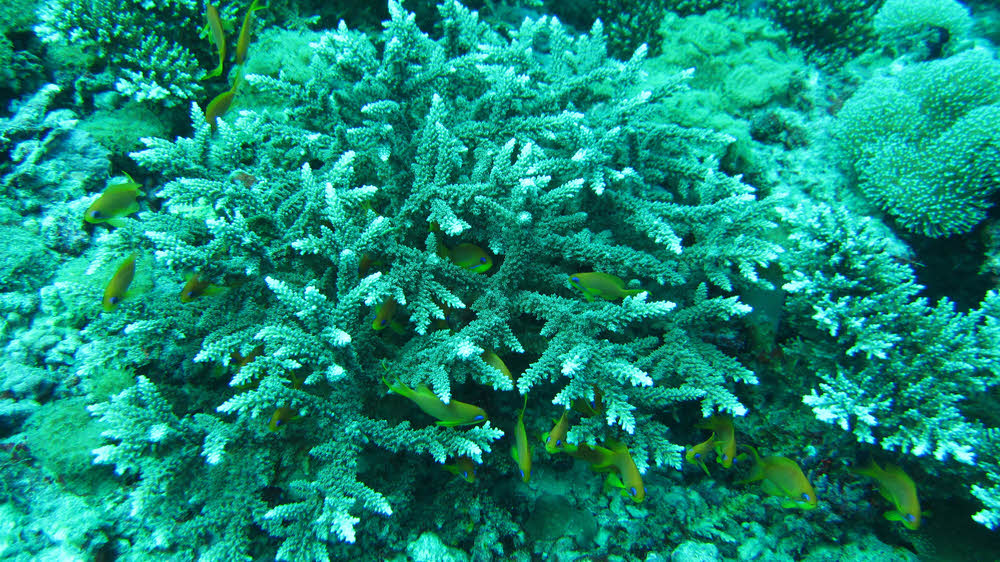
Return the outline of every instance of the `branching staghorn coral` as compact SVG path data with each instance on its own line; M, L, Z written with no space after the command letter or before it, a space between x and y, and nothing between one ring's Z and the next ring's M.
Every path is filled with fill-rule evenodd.
M339 541L351 543L406 514L382 494L364 454L388 463L391 454L427 455L427 471L437 475L433 462L463 456L500 468L505 463L490 455L511 424L526 392L532 435L574 400L601 394L605 415L574 428L569 441L594 444L624 438L639 470L680 465L680 446L669 439L663 412L690 401L706 415L718 410L743 414L733 382L756 383L755 375L706 340L749 309L737 298L741 289L762 283L755 272L777 257L778 248L762 238L769 225L750 187L715 170L715 156L730 138L661 121L657 105L683 84L683 74L656 92L641 91L643 50L624 63L607 58L600 25L574 38L553 18L528 19L506 40L455 1L441 3L440 35L433 39L394 1L382 35L371 37L342 25L311 45L312 80L297 84L276 74L246 76L255 93L242 91L214 134L197 106L192 107L193 136L176 140L144 139L148 149L132 154L137 162L163 175L160 211L144 213L108 238L107 245L141 227L144 249L155 257L155 287L93 323L87 331L115 330L103 343L108 351L123 344L146 355L109 353L107 364L91 363L83 374L108 366L141 368L149 377L99 410L113 427L147 415L129 405L138 395L175 396L174 409L163 421L186 446L168 450L147 446L148 436L111 428L114 444L101 458L130 468L129 450L170 463L240 469L236 486L249 498L263 498L268 507L250 511L282 560L324 559ZM483 406L491 419L469 428L427 427L432 420L399 396L387 395L382 379L415 387L423 383L442 401L458 400ZM569 282L570 274L593 270L619 276L641 292L621 300L588 302ZM464 243L492 255L494 267L484 275L458 266L449 253ZM184 305L177 301L184 274L193 272L224 290ZM397 304L398 331L372 329L371 314L391 297ZM138 486L143 510L176 514L175 498L149 499ZM516 384L482 358L489 349L515 366ZM224 525L208 517L204 534L222 533ZM267 418L280 415L285 427L269 433ZM142 544L150 552L166 546Z
M986 471L995 482L996 426L1000 421L990 412L988 394L1000 384L1000 358L996 351L1000 334L1000 294L989 290L978 308L962 314L947 298L931 305L921 293L911 266L891 251L891 238L884 227L873 219L853 216L843 207L817 203L805 203L778 209L793 231L781 260L786 271L789 317L812 320L795 325L801 339L786 347L785 352L818 378L818 384L803 399L819 420L837 425L859 441L919 457L931 454L939 461L954 461ZM992 510L995 504L995 491L974 485L973 492ZM976 520L991 527L997 525L991 511L983 510Z
M185 104L202 92L204 88L196 81L205 73L200 69L196 55L201 50L208 51L208 41L199 36L199 31L204 24L204 8L202 2L194 0L129 0L125 2L102 0L79 2L64 0L48 0L39 3L36 33L44 42L58 48L58 53L53 56L58 65L80 73L73 81L79 103L94 90L111 87L132 100L142 102L155 102L167 107ZM224 16L235 21L240 6L234 3L224 7Z

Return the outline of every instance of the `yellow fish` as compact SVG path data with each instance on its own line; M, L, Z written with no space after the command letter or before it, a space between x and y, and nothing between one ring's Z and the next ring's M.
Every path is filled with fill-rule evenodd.
M224 287L217 286L201 279L199 274L195 273L188 277L187 281L183 287L180 294L180 299L182 303L188 303L202 296L210 296L220 294L224 291Z
M736 456L736 452L737 448L735 440L735 433L732 416L721 414L716 414L707 419L697 424L697 427L712 430L715 438L714 446L717 454L717 461L725 468L731 468Z
M593 388L594 396L590 401L582 398L575 399L571 404L572 408L586 417L591 417L603 414L603 404L602 393L595 387Z
M470 243L462 243L449 250L448 255L452 262L461 267L472 271L476 273L486 273L492 266L493 262L490 254L478 246Z
M481 423L487 420L486 412L480 407L455 400L445 403L424 384L419 385L415 391L399 381L392 385L383 377L383 382L389 390L411 400L423 411L438 420L437 425L451 427L465 425L472 425Z
M274 412L268 424L268 428L272 433L284 428L287 422L302 418L299 415L298 409L290 407L279 407Z
M513 375L509 369L499 356L491 350L487 349L481 354L481 359L486 363L499 371L513 383L517 383Z
M134 278L135 270L135 264L138 254L133 252L126 260L122 262L109 282L105 289L102 301L103 310L107 312L115 310L124 298L129 287Z
M550 432L543 439L546 451L551 454L560 451L566 443L566 436L569 424L568 417L568 410L564 410L563 414L555 424Z
M815 491L797 463L785 457L770 456L761 458L754 447L743 445L751 450L755 459L755 464L749 477L735 483L742 484L761 480L763 490L770 495L786 498L781 507L809 510L817 507L818 501Z
M609 477L609 484L622 489L621 493L637 503L643 502L645 495L644 485L640 473L626 446L622 443L614 440L610 440L607 447L582 444L578 445L565 444L562 451L574 457L590 463L594 471L608 472L615 469L620 477Z
M250 39L250 27L251 15L256 11L266 9L266 6L257 6L259 0L253 0L244 17L239 35L235 53L235 61L237 65L242 65L245 61L248 50Z
M526 407L527 395L525 395L524 404L520 413L515 431L515 445L512 449L512 456L518 465L522 481L526 483L530 481L532 460L532 452L528 440L526 430L524 424L524 414Z
M467 456L462 456L457 458L453 464L448 464L444 465L444 469L458 476L467 482L471 483L475 481L476 475L476 470L475 463Z
M100 197L89 206L85 213L84 218L86 222L94 224L105 222L119 227L125 223L120 218L139 211L140 207L136 198L145 194L140 189L141 185L133 180L129 174L122 172L128 181L124 183L114 184L107 187Z
M217 128L217 119L228 111L234 99L238 87L242 79L242 68L237 73L237 74L230 89L218 95L210 101L205 111L206 122L210 125L212 132L215 132Z
M287 422L300 419L299 410L289 405L275 409L269 421L268 426L269 431L274 432L284 428ZM291 375L292 389L300 389L304 379Z
M217 8L210 3L206 3L206 17L212 41L218 48L219 62L217 68L207 74L204 79L222 75L224 68L224 64L226 53L226 47L224 33L220 15Z
M591 302L597 297L607 300L614 300L642 293L643 289L626 289L624 281L620 278L610 274L598 272L576 273L568 277L571 285L582 291L584 297Z
M379 304L376 310L376 314L371 326L376 331L382 330L391 325L398 306L396 299L390 295Z
M715 434L713 433L706 441L690 448L686 451L685 456L686 461L693 464L699 465L707 475L711 476L704 461L704 459L707 455L715 450Z
M894 505L896 509L883 514L887 520L899 521L907 528L911 530L918 530L921 520L921 513L915 483L899 466L887 463L884 470L875 461L871 460L869 464L857 469L852 469L853 472L871 477L878 482L880 494Z

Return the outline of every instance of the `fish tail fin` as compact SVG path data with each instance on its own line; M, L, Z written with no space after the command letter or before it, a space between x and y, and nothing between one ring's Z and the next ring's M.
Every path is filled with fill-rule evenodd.
M224 63L220 61L220 64L213 70L207 73L201 80L207 80L219 76L221 76L224 70Z
M867 457L865 461L855 466L848 467L848 470L853 473L871 477L875 477L884 470L880 467L872 457Z
M381 380L388 388L389 391L399 394L407 398L411 398L414 394L414 391L406 385L398 380L394 383L390 383L384 375Z
M749 450L753 455L755 461L750 474L747 478L735 482L735 484L741 485L763 479L764 475L760 457L756 449L749 445L740 444L738 446Z

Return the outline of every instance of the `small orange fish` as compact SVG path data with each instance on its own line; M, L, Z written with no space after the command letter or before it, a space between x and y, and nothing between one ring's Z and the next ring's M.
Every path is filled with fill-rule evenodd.
M444 469L458 476L467 482L472 483L475 481L476 475L476 466L472 459L467 456L462 456L457 458L453 464L448 464L444 465Z
M103 295L102 304L104 311L109 312L115 310L124 298L129 287L134 278L135 270L135 264L138 254L134 252L122 262L114 275L107 285Z
M218 47L219 63L217 67L206 75L204 79L222 75L224 68L224 63L226 55L226 48L224 32L219 12L217 8L210 3L206 3L206 17L212 42Z
M190 276L181 291L180 296L181 303L189 303L202 296L211 296L221 294L226 288L214 285L202 279L199 274L195 273Z
M873 459L865 466L852 470L853 472L871 477L878 482L880 494L894 505L896 509L883 514L885 518L892 521L899 521L907 528L911 530L917 530L921 522L921 512L914 481L898 466L886 463L884 470Z
M242 183L244 187L250 187L257 182L257 178L254 176L245 172L239 171L233 174L233 179Z
M785 508L795 508L810 510L817 507L818 501L816 494L811 484L796 462L785 457L770 456L761 458L754 447L743 445L752 452L756 462L749 477L735 483L743 484L760 480L762 484L762 488L767 494L785 498L781 505Z
M398 381L394 384L390 384L383 376L383 382L389 390L411 400L423 411L438 420L437 425L449 427L478 424L487 421L487 414L483 409L477 406L452 399L446 404L424 384L419 384L415 390Z
M133 180L129 174L122 172L128 181L123 183L113 184L107 187L100 197L89 206L84 215L84 220L89 223L108 223L114 226L122 226L124 222L121 218L139 211L140 207L136 198L145 194L140 189L141 185Z
M714 444L717 455L717 461L725 468L731 468L735 459L737 446L735 440L735 433L732 415L716 414L709 418L698 423L697 427L714 431L715 440Z
M266 9L266 6L257 6L258 0L253 0L244 17L239 35L235 53L235 61L237 65L242 65L245 61L248 50L250 39L250 29L251 15L258 10Z
M564 410L562 415L558 421L556 421L551 431L545 435L543 439L546 451L551 454L558 452L563 448L566 443L566 436L569 427L568 414L568 410Z
M529 443L524 422L524 415L526 407L527 395L525 395L524 404L518 418L517 424L515 427L515 444L512 448L512 456L517 464L522 481L526 483L530 481L532 462L532 450Z
M689 448L685 454L685 460L690 463L700 466L707 475L710 475L704 460L710 452L715 451L715 435L714 433L704 442Z
M641 293L644 289L626 289L624 280L614 275L600 272L591 272L587 273L577 273L569 276L570 284L580 290L587 301L593 302L596 297L606 300L615 300Z
M230 108L235 96L238 87L242 79L242 71L238 71L230 90L228 90L218 95L210 101L205 111L206 122L210 125L212 132L215 132L218 126L217 119L226 113Z

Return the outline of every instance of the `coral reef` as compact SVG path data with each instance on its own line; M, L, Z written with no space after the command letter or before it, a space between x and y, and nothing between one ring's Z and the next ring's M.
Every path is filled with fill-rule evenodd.
M842 107L834 131L844 152L845 163L856 174L859 188L906 229L929 237L939 237L968 232L983 220L990 205L990 196L998 187L996 178L1000 170L1000 134L991 124L1000 119L1000 62L983 49L974 49L940 60L910 64L891 74L876 77L864 84Z
M741 2L626 2L458 1L339 5L286 1L206 4L185 0L75 3L34 1L39 21L11 16L13 49L43 62L54 85L15 84L19 98L0 122L0 233L9 243L0 254L0 557L15 559L396 560L913 560L949 548L969 559L989 558L1000 523L998 309L996 220L988 213L996 187L996 59L978 17L945 2ZM932 251L913 233L944 237L982 279L977 293L920 264Z

